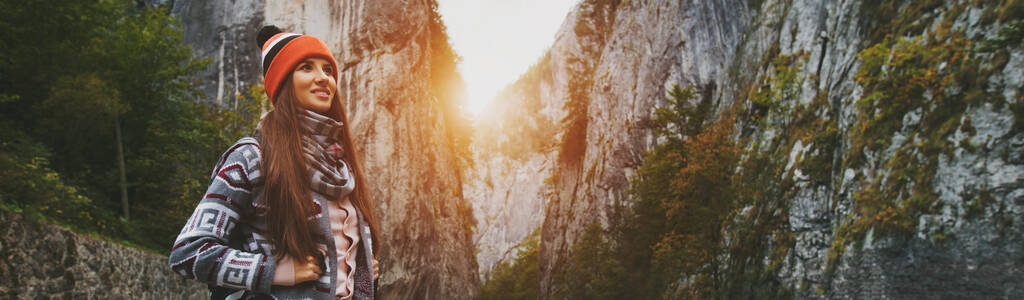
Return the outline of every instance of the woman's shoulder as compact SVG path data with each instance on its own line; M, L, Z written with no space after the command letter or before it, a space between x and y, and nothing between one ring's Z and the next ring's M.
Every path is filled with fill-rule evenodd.
M230 147L229 146L228 153L235 150L250 151L254 151L259 152L260 147L259 142L256 137L250 137L246 136L248 137L243 137L239 139Z
M258 172L261 155L260 146L257 139L250 137L243 137L230 146L223 154L213 172L220 172L227 168L241 168L249 173Z

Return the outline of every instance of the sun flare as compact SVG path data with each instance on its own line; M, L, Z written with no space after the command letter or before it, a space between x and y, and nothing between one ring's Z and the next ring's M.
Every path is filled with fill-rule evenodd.
M579 0L527 0L519 1L497 0L439 0L439 9L448 31L452 44L456 51L463 59L458 68L465 81L467 98L465 108L475 118L504 87L512 83L538 59L554 41L555 35L566 15Z

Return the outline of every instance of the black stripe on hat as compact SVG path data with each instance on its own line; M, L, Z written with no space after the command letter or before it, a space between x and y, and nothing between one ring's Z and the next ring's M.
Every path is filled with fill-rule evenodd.
M303 36L301 35L291 35L293 36L284 37L278 42L268 51L267 55L263 57L262 65L263 67L263 75L266 76L268 70L270 65L274 58L290 41L294 39Z

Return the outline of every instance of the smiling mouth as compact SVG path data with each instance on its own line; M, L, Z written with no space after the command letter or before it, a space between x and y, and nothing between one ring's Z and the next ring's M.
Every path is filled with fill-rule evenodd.
M312 91L313 94L318 97L326 98L330 96L330 94L328 91L319 89L317 90Z

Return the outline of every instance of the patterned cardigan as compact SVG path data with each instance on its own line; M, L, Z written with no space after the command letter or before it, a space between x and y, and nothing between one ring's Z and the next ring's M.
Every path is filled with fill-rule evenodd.
M329 204L323 195L313 191L314 207L317 211L318 234L321 241L317 245L329 255L323 261L326 267L323 274L318 280L301 283L294 286L272 286L272 281L276 265L272 247L264 237L266 206L260 203L263 190L263 179L260 173L260 149L256 139L248 137L240 140L225 152L214 169L210 186L174 242L169 258L169 266L176 272L188 278L206 282L214 293L230 293L236 290L245 290L242 299L334 299L338 277L336 251L331 234L329 215L325 205ZM369 228L361 212L357 210L361 246L357 251L357 263L354 281L353 299L372 299L374 290L372 267L372 242Z

